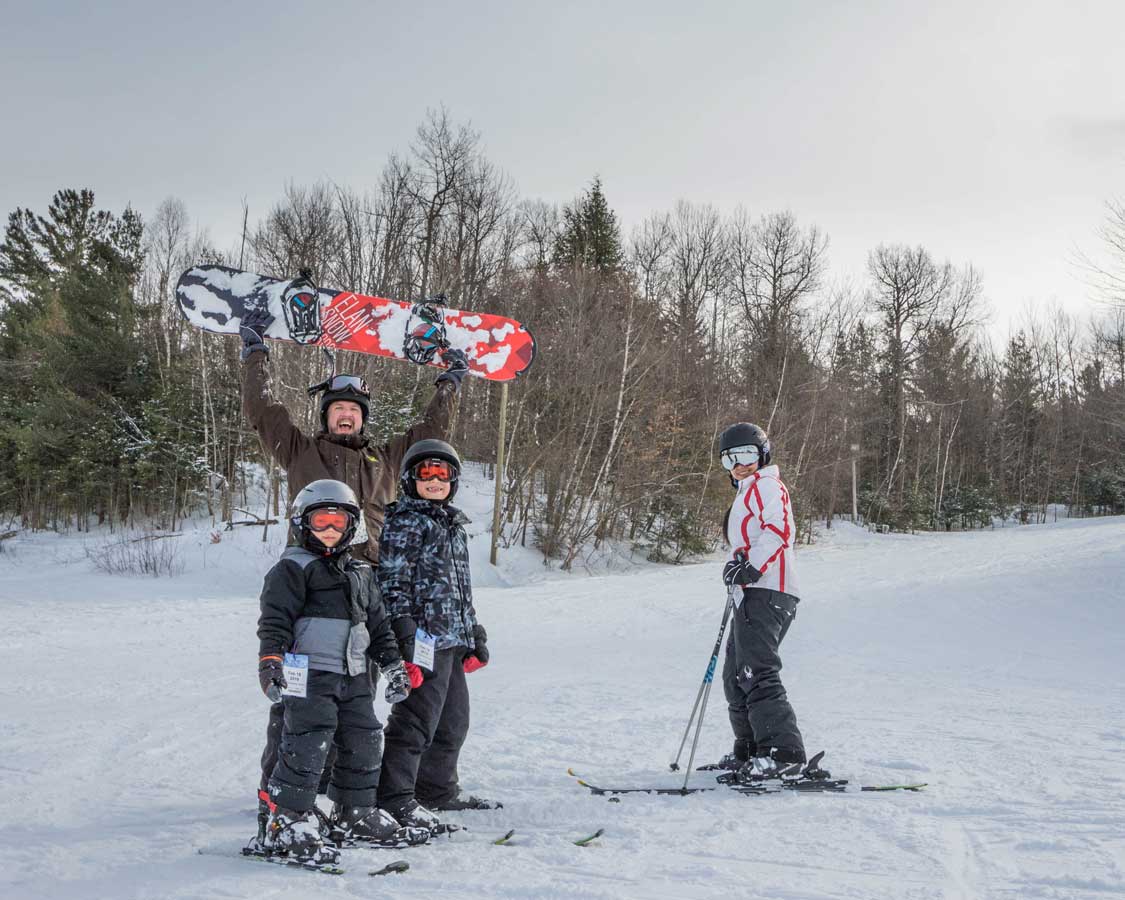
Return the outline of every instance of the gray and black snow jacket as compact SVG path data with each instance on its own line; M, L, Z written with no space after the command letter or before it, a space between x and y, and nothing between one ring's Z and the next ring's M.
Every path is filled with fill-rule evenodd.
M258 624L261 656L289 652L309 655L309 668L354 676L367 672L369 658L383 668L400 659L400 654L370 566L346 555L335 557L318 556L300 547L288 547L278 562L266 575L260 602L261 613Z
M460 646L474 650L473 628L477 623L472 598L467 536L463 525L470 521L458 508L430 501L407 497L387 506L377 577L387 611L392 620L408 617L435 638L436 650Z

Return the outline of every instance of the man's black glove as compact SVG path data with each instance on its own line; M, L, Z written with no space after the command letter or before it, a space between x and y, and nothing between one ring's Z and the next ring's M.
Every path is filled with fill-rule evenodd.
M435 381L435 385L446 381L452 382L455 387L459 388L462 380L469 370L467 357L463 351L455 348L448 348L442 351L442 360L447 366L446 370Z
M385 698L388 703L395 704L405 700L411 691L411 682L402 660L397 660L382 671L387 681L385 690Z
M264 342L264 336L274 319L267 309L256 309L247 313L240 322L239 333L243 343L242 360L247 359L252 352L262 351L268 354L268 349Z
M728 586L744 586L755 583L762 577L762 572L757 569L749 563L743 550L735 552L735 558L726 563L723 570L723 581Z
M463 668L466 673L470 673L488 664L490 656L487 646L487 633L482 625L478 624L473 627L473 636L475 647L472 651L467 652L463 658Z
M392 627L403 661L407 663L413 663L415 644L415 635L417 626L413 619L407 616L402 616L393 620Z
M282 698L282 690L288 686L284 676L282 659L278 656L268 655L261 658L259 664L259 680L262 691L272 703L278 703Z

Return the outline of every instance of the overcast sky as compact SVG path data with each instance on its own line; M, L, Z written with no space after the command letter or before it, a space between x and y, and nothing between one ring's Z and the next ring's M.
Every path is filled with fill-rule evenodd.
M405 150L427 109L440 105L480 130L488 157L508 172L523 196L567 203L598 173L626 231L652 212L667 210L680 198L758 214L786 208L829 234L832 276L862 281L867 253L880 243L923 244L936 258L978 267L1001 330L1029 304L1054 300L1077 313L1091 309L1090 291L1072 260L1077 250L1096 253L1107 200L1125 198L1125 1L1053 3L956 0L937 2L521 2L517 3L201 0L189 3L0 1L0 214L23 205L42 212L60 187L92 187L101 206L119 211L129 202L147 217L165 196L177 196L220 247L233 247L245 196L253 218L266 213L290 179L302 185L326 178L361 189L373 184L390 151Z

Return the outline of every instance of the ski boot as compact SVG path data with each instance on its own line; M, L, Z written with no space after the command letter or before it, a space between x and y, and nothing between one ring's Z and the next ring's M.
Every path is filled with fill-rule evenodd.
M270 817L272 802L270 801L268 792L264 790L259 790L258 795L257 828L257 833L256 842L259 847L264 847L267 825Z
M792 751L774 749L767 755L754 756L747 761L737 770L718 777L720 783L750 785L770 781L799 779L805 764L804 754L798 754Z
M333 864L339 861L339 851L325 845L317 817L310 811L300 812L274 805L266 827L266 832L262 847L269 855L278 855L319 864Z
M754 748L750 741L743 739L736 739L732 751L726 754L716 763L705 764L697 767L697 771L721 770L731 772L739 771L755 754Z
M425 808L437 811L454 811L499 809L503 807L503 803L480 798L470 795L459 795L450 800L446 801L427 802Z
M398 805L389 807L387 811L405 828L420 828L428 830L431 835L445 834L460 830L460 826L443 822L430 810L423 806L415 798L411 798Z
M360 842L386 848L400 848L423 844L429 841L432 831L427 827L403 826L389 813L374 806L350 806L334 804L329 822L333 839L336 843L349 842Z

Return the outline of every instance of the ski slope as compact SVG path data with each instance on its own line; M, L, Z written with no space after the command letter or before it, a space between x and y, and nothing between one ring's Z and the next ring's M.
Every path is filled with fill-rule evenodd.
M449 816L472 830L426 847L402 851L346 850L341 878L255 864L231 856L254 829L255 792L267 707L257 685L255 624L260 577L277 556L281 535L241 529L211 546L205 529L180 537L188 569L176 578L109 577L92 571L79 535L10 541L0 557L0 610L5 650L0 692L0 894L5 900L91 898L455 897L718 898L1102 898L1125 895L1125 519L1078 520L969 534L877 536L840 524L798 553L806 595L783 650L786 682L810 750L827 749L826 767L863 783L927 781L925 793L745 797L719 791L683 797L628 796L615 803L590 795L565 774L570 766L596 782L675 780L668 772L719 625L724 597L717 562L680 567L640 566L619 574L564 576L542 570L531 551L510 550L497 572L487 567L487 484L464 488L474 518L477 607L490 635L493 663L470 678L474 721L461 766L463 788L504 802L505 809ZM721 690L714 691L698 757L710 761L730 748ZM401 856L412 864L409 873L371 880L367 871ZM606 835L585 849L569 842L600 827ZM509 847L487 843L510 827L518 831Z

